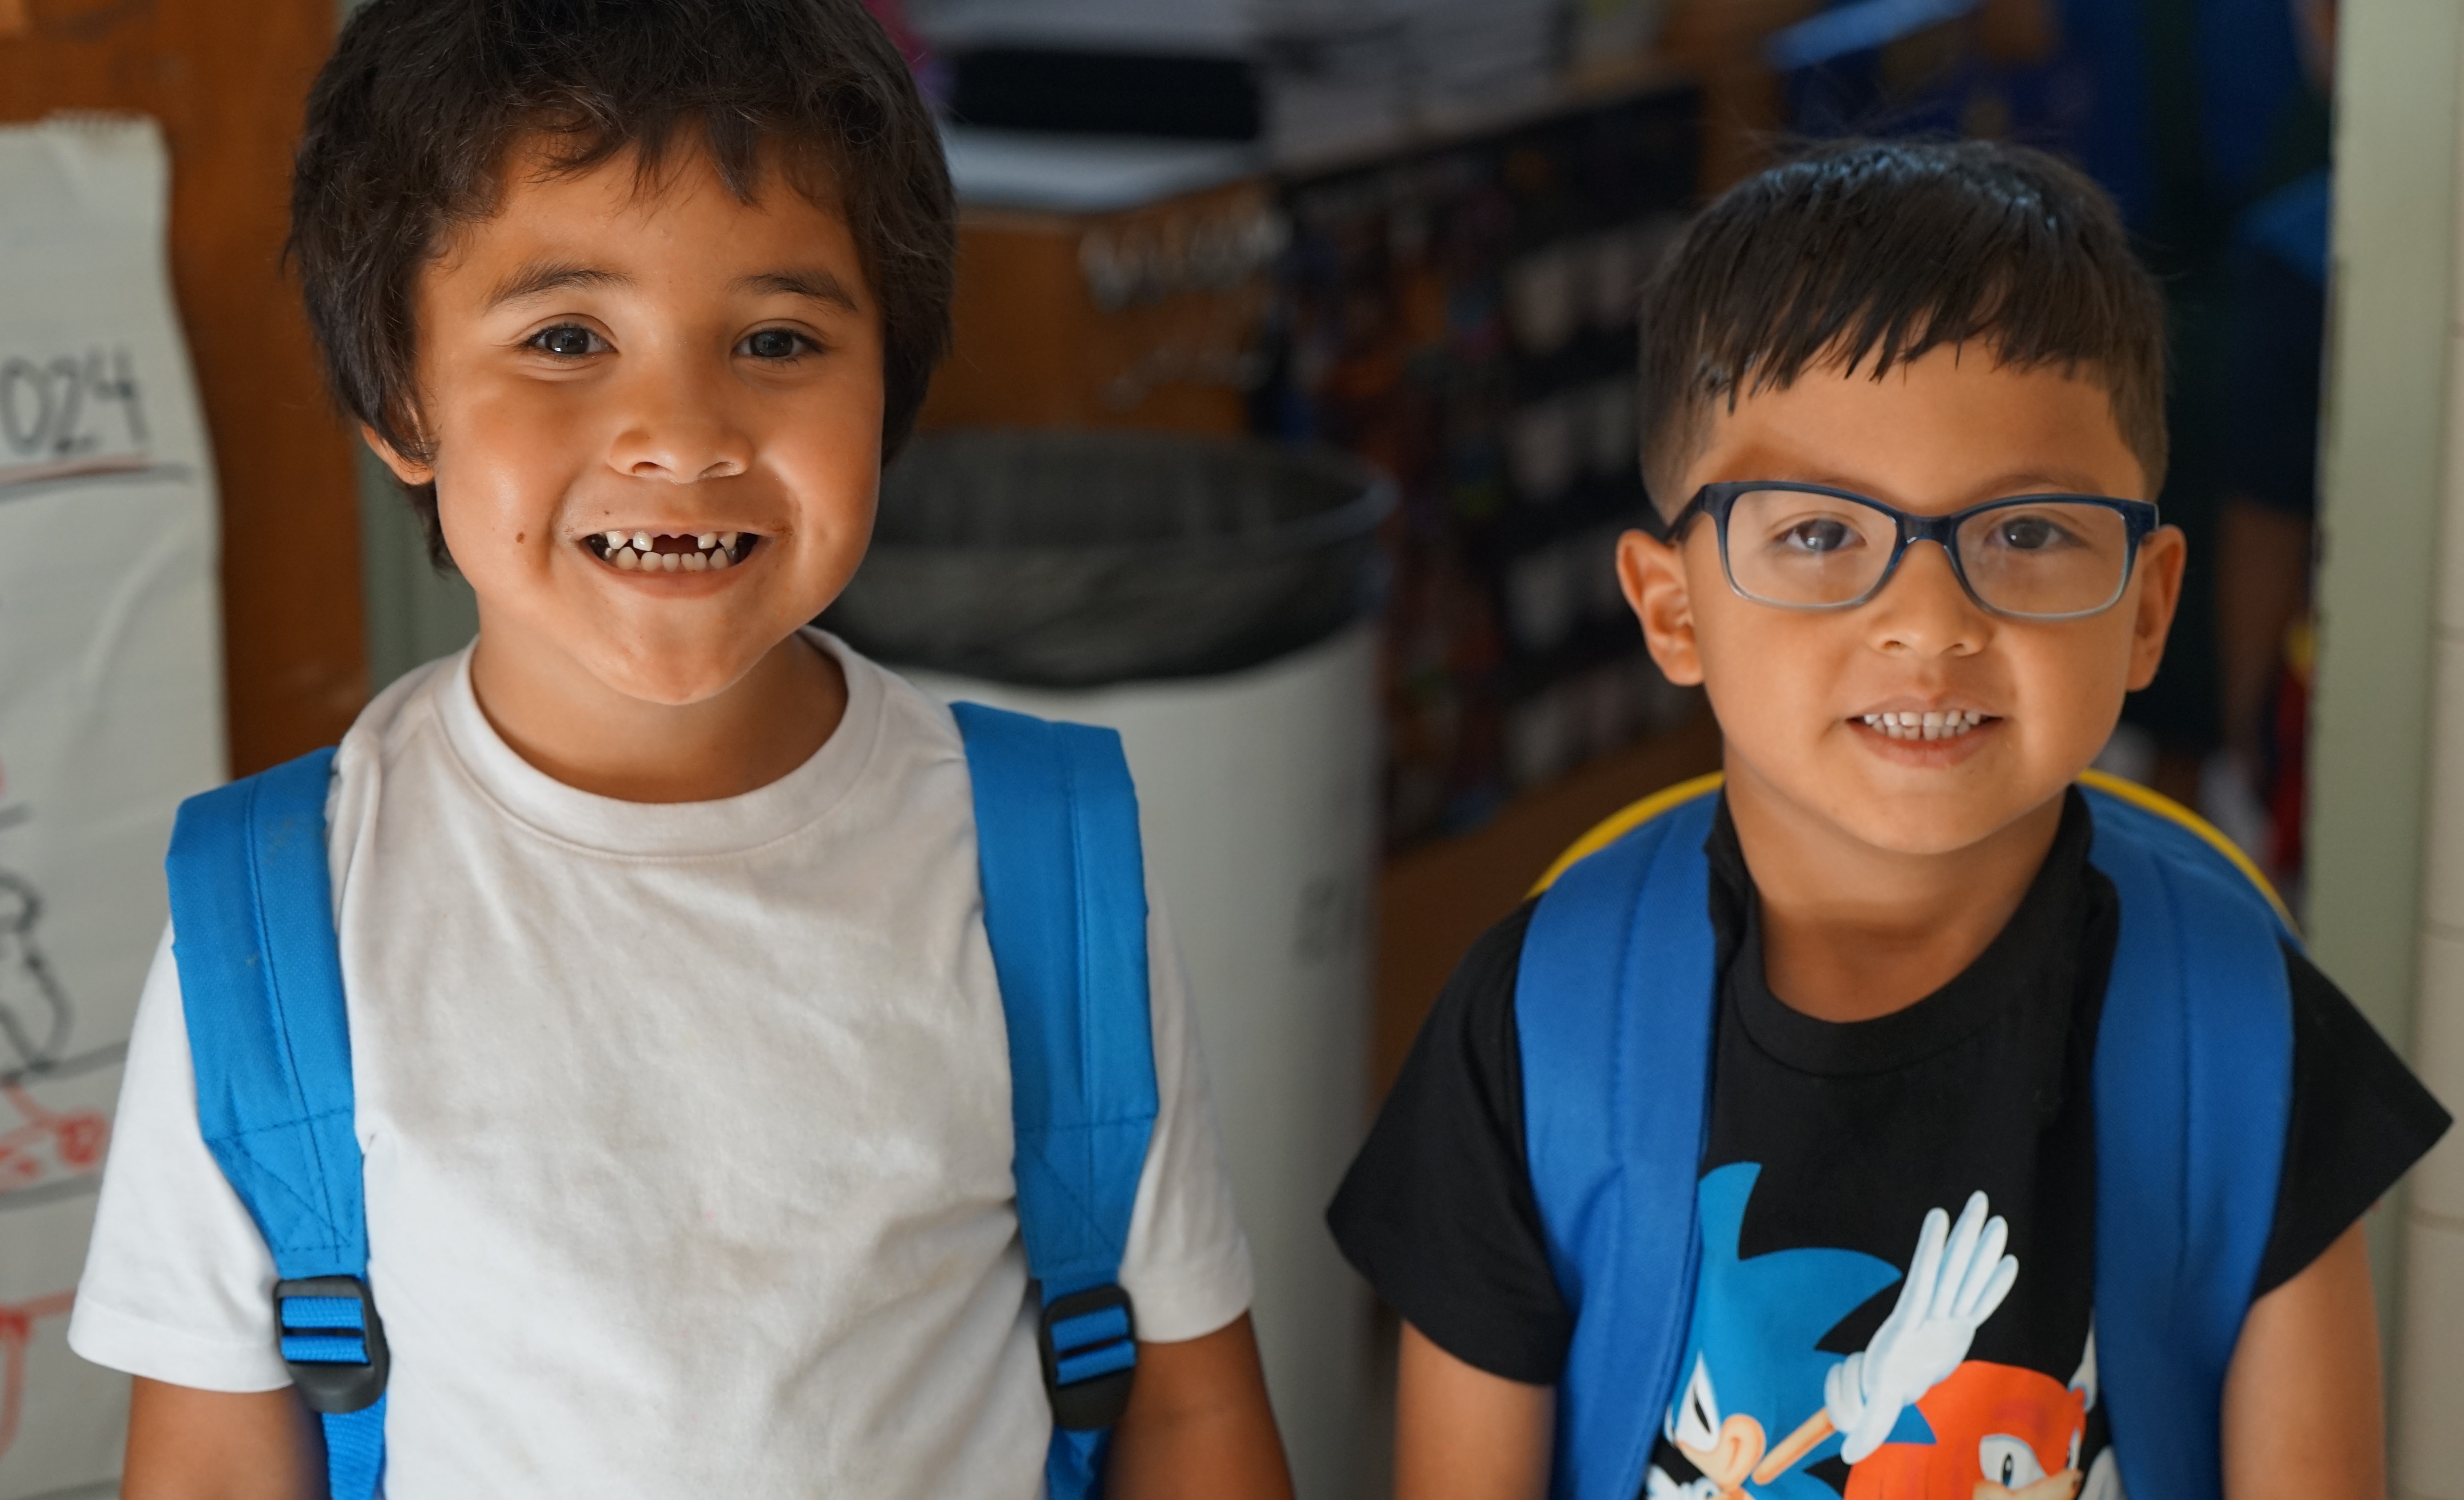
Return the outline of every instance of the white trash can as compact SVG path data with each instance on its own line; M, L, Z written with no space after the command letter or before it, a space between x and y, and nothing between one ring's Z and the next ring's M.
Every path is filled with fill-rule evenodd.
M1369 621L1384 489L1349 464L1267 448L1139 434L1001 431L930 435L887 477L876 551L825 623L938 695L1119 730L1137 784L1148 859L1182 948L1218 1119L1259 1279L1254 1313L1276 1413L1302 1497L1342 1500L1361 1492L1371 1462L1370 1293L1334 1249L1322 1214L1365 1129L1381 723L1376 629Z

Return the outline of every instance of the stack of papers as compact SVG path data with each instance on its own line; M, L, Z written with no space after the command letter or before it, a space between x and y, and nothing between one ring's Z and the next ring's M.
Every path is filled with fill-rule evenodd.
M968 206L1074 213L1108 213L1138 208L1223 185L1258 171L1262 165L1255 146L1247 143L1050 134L944 123L940 133L957 197Z
M1346 4L1318 0L1252 0L1252 16L1258 29L1265 143L1271 155L1282 161L1375 150L1400 139L1412 125L1416 89L1404 0L1370 0Z
M1471 129L1544 103L1561 88L1570 38L1606 27L1618 46L1632 46L1657 18L1658 0L910 0L910 16L940 51L997 46L1252 58L1258 66L1265 152L1278 163L1304 165L1393 148L1419 132Z
M1563 0L1251 0L1263 43L1268 147L1276 159L1292 162L1372 150L1416 131L1465 125L1524 108L1548 98L1558 86L1563 64Z
M1247 55L1254 52L1259 28L1253 13L1254 0L906 0L910 23L937 49L945 53L987 46L1155 54L1171 55Z
M1553 82L1560 64L1559 6L1552 0L1410 0L1408 24L1413 54L1426 106L1440 115L1452 107L1485 111L1546 91Z

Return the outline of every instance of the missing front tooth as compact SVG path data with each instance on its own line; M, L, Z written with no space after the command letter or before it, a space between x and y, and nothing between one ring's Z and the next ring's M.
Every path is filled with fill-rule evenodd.
M736 531L677 534L615 529L587 535L582 540L597 559L622 571L688 572L721 571L742 562L762 540L756 534Z

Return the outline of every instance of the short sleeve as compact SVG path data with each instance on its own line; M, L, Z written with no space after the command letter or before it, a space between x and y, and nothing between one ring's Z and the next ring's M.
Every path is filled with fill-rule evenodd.
M2263 1257L2255 1295L2263 1295L2305 1269L2435 1144L2451 1123L2449 1114L2417 1079L2345 995L2301 954L2287 947L2286 961L2293 1004L2294 1092L2275 1223Z
M1139 1339L1150 1342L1178 1342L1217 1332L1247 1311L1254 1297L1253 1268L1225 1168L1189 1004L1186 973L1159 900L1150 887L1149 940L1151 1009L1159 1108L1137 1194L1119 1282L1133 1300Z
M1572 1335L1572 1319L1551 1269L1526 1156L1519 1040L1515 1029L1514 984L1532 907L1528 904L1477 940L1438 999L1392 1092L1329 1211L1329 1223L1343 1252L1394 1309L1441 1348L1477 1368L1531 1385L1556 1382Z
M67 1336L73 1351L92 1362L166 1383L209 1391L249 1392L282 1388L292 1381L278 1355L272 1305L274 1263L253 1222L203 1142L178 973L166 929L136 1012L93 1234Z

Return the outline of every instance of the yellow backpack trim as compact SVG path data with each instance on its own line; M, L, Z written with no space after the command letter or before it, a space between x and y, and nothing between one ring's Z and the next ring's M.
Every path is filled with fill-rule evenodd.
M2226 834L2192 810L2144 785L2090 767L2079 774L2079 783L2167 819L2196 834L2236 868L2268 901L2289 932L2299 931L2289 909L2257 866Z
M2190 809L2145 786L2090 767L2079 774L2079 783L2172 821L2200 837L2237 869L2269 902L2289 930L2298 930L2289 910L2255 863L2222 832ZM1564 850L1530 890L1532 896L1547 891L1570 866L1608 846L1644 823L1683 804L1718 791L1724 783L1724 773L1714 772L1678 783L1635 802L1594 827Z
M1723 772L1712 772L1670 786L1639 800L1596 825L1569 847L1549 868L1528 894L1536 895L1547 890L1572 865L1604 848L1649 820L1686 802L1718 792L1725 781Z

